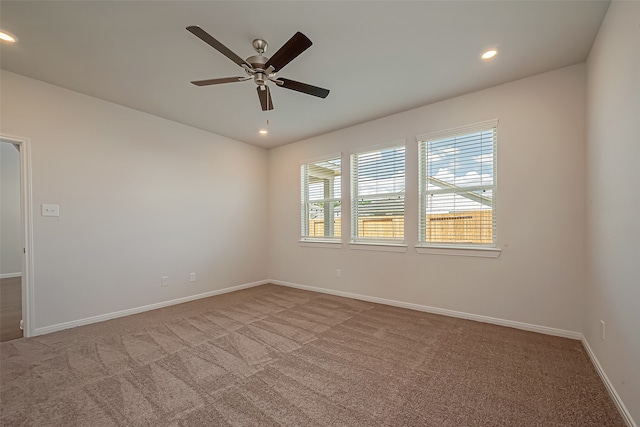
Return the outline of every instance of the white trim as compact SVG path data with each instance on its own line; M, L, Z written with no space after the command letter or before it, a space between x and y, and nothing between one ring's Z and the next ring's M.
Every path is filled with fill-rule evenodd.
M227 293L271 283L269 281L263 280L225 288L204 293L189 296L147 305L104 314L62 323L43 327L35 329L35 335L41 335L75 327L86 325L122 317L183 303Z
M585 337L583 335L582 340L582 344L601 379L615 404L623 419L629 427L637 427L637 425L634 421L630 413L627 409L622 400L616 391L612 383L609 379L599 361L592 350Z
M31 147L31 140L25 139L20 143L21 151L22 169L21 169L23 180L22 186L23 202L23 220L25 259L22 284L23 297L23 335L26 337L31 337L35 335L35 309L34 305L35 293L34 247L33 236L32 172Z
M416 245L415 248L418 253L422 254L441 255L461 256L476 257L495 258L500 257L501 249L497 248L477 247L466 247L458 246L454 247L444 246L436 246Z
M15 272L17 273L6 273L0 274L0 279L10 278L21 277L23 273L19 272Z
M327 248L338 249L342 248L342 241L318 240L300 240L299 245L303 247L310 247Z
M294 283L276 280L269 280L268 283L316 292L351 298L370 302L393 306L452 317L459 318L514 328L534 332L578 340L582 339L582 334L578 332L554 328L532 324L468 313L434 307L381 298L335 290L303 285Z
M378 242L373 243L361 242L349 242L349 248L353 250L379 251L386 252L392 252L405 253L407 250L407 245L401 244L384 243Z

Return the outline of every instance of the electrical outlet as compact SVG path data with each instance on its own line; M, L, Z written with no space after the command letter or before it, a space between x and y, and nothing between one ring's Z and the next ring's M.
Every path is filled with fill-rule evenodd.
M168 281L169 277L168 276L165 276L161 277L161 286L164 287L168 286Z
M189 277L189 281L191 282L195 282L196 278L196 273L194 272L192 273L190 273Z
M336 272L336 276L337 278L341 278L341 269L337 269Z
M42 204L41 206L42 212L42 216L59 217L60 215L60 209L58 204Z
M601 338L603 342L605 339L605 322L602 320L600 320L601 324Z

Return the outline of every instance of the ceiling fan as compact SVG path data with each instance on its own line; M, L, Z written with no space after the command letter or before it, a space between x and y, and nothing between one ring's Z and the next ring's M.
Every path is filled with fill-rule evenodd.
M267 48L267 41L260 39L256 39L251 43L257 54L244 60L198 26L190 26L186 29L244 69L247 75L242 77L231 77L192 81L191 83L197 86L205 86L226 83L245 81L253 79L257 86L257 90L262 110L265 111L274 109L270 92L266 82L270 81L281 87L322 98L326 98L330 91L326 89L284 78L278 78L274 75L313 44L303 33L298 32L290 39L270 58L263 55Z

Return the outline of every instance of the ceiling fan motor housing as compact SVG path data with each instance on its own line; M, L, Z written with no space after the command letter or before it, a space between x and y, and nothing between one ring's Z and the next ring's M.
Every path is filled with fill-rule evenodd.
M267 80L264 66L269 58L262 55L257 55L247 58L246 61L252 66L254 71L253 75L255 83L259 85L259 86L263 86ZM246 70L248 74L252 74L247 70Z

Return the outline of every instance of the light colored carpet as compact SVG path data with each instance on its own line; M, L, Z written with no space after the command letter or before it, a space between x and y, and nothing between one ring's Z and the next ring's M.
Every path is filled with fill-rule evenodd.
M578 341L277 286L263 286L33 338L0 343L2 426L451 426L625 426L581 345Z

